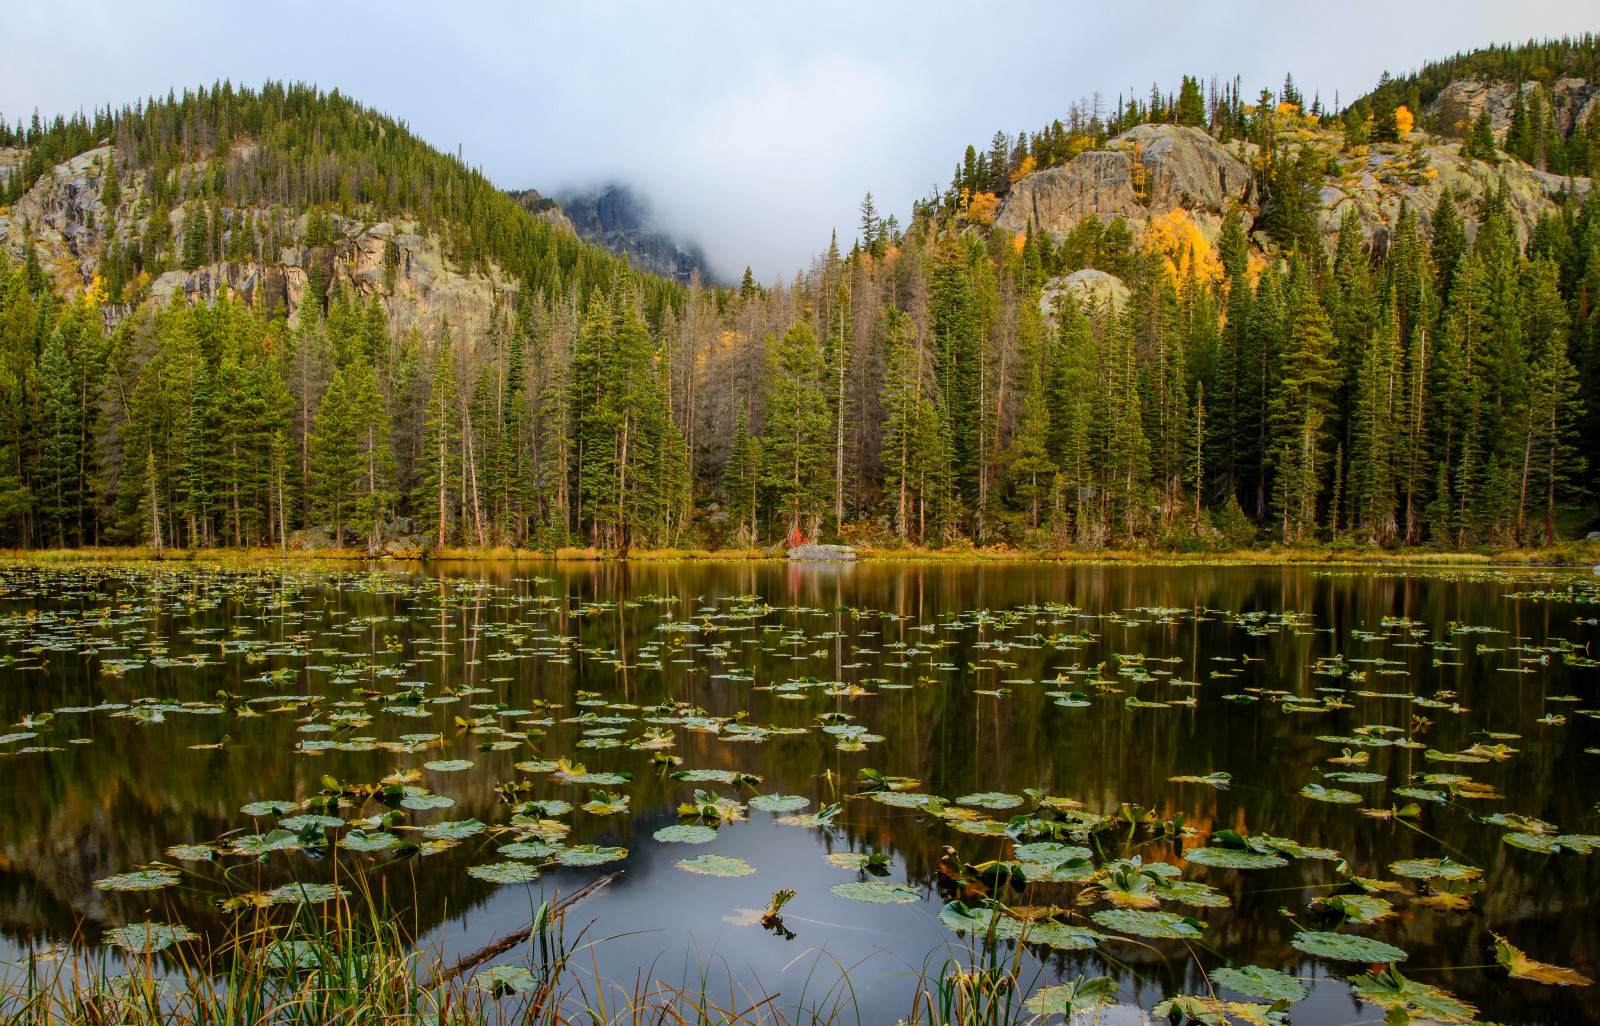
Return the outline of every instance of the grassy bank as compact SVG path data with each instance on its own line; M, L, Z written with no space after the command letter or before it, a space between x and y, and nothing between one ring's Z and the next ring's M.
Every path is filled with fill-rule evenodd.
M937 547L862 545L854 547L859 560L890 563L964 563L1041 562L1126 565L1270 565L1317 564L1474 566L1501 565L1600 565L1600 542L1574 541L1547 548L1485 549L1456 551L1425 549L1387 549L1349 545L1249 548L1195 552L1157 549L1048 550L1001 547ZM279 551L273 548L166 549L159 553L145 546L26 550L0 550L0 560L41 564L130 560L289 562L380 562L400 564L509 561L526 562L725 562L782 561L782 549L672 549L630 550L625 554L589 547L563 547L553 551L505 546L482 548L457 547L372 557L360 548Z

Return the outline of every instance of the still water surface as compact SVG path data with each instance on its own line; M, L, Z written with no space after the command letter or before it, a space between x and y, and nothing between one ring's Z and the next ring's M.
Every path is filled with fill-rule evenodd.
M539 899L621 868L616 882L579 906L602 976L630 982L642 966L671 984L711 966L723 982L782 994L780 1006L817 998L845 965L864 1021L891 1022L907 1011L915 971L967 947L945 903L1061 906L1087 948L1032 947L1047 982L1109 973L1123 985L1122 1022L1167 996L1209 993L1197 968L1256 965L1300 976L1311 992L1293 1010L1294 1023L1382 1022L1384 1009L1357 1000L1346 983L1368 965L1305 954L1292 944L1297 928L1369 937L1403 949L1407 976L1448 990L1503 1024L1595 1021L1600 989L1512 980L1494 961L1493 932L1537 959L1596 975L1600 934L1593 897L1600 878L1600 797L1595 576L1578 572L1074 566L462 563L407 570L154 565L0 568L0 725L0 844L0 954L68 936L94 946L115 926L155 919L220 939L232 915L218 901L299 881L327 882L359 859L422 941L455 957L522 926ZM411 771L409 798L389 849L235 853L336 782L365 785ZM1135 937L1094 916L1116 907L1081 878L1134 855L1204 884L1190 903L1163 895L1156 909L1205 922L1195 941ZM1092 865L1022 862L1014 884L950 879L963 863L1018 862L1016 846L1031 840L1088 848ZM1185 859L1227 831L1295 842L1270 868L1234 869ZM1363 925L1312 903L1349 889L1346 872L1403 886L1379 893L1394 909ZM536 882L496 883L468 871L515 862L496 849L515 840L548 845ZM175 867L181 882L158 890L102 891L94 881L157 864ZM1391 871L1398 860L1448 859L1483 871L1460 885ZM679 817L697 790L747 806L727 822ZM791 939L751 921L779 888L797 891L783 914ZM677 863L709 854L742 860L731 877L688 872ZM828 861L837 852L890 857L882 877ZM899 791L863 793L862 769L913 779ZM701 844L655 839L678 823L714 828ZM574 850L617 859L588 867L546 863ZM804 797L803 807L764 812L756 795ZM298 807L251 816L247 804L277 801ZM677 780L695 769L754 778ZM386 807L329 810L348 823ZM476 820L484 831L419 829ZM836 816L784 824L837 803Z

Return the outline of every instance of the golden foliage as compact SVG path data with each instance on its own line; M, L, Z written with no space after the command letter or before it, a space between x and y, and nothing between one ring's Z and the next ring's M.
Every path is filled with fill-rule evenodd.
M1509 972L1512 977L1538 982L1566 986L1590 986L1593 981L1575 970L1542 963L1528 958L1524 952L1509 943L1504 937L1490 933L1494 937L1496 958Z
M1277 105L1276 113L1286 118L1292 118L1300 113L1301 109L1299 105L1285 102Z
M1028 154L1024 159L1017 169L1010 176L1010 181L1014 183L1034 172L1037 166L1035 159L1032 154Z
M1168 213L1156 215L1149 220L1140 242L1146 251L1162 257L1164 266L1174 284L1180 284L1191 278L1203 285L1221 279L1223 269L1220 260L1187 212L1181 208Z
M966 216L969 221L987 226L992 223L998 212L999 200L993 192L983 192L972 196L967 206Z
M1396 108L1395 115L1396 122L1399 133L1403 134L1411 132L1414 127L1415 120L1413 115L1406 106L1403 105Z

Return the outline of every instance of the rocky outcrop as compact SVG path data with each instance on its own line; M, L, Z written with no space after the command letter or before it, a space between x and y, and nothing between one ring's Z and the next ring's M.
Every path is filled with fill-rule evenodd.
M1222 213L1231 201L1238 204L1247 232L1261 212L1261 202L1248 161L1254 160L1258 148L1243 143L1226 148L1198 129L1145 124L1111 140L1106 150L1087 152L1062 165L1024 177L1011 187L995 223L996 230L1023 232L1030 222L1059 242L1083 219L1124 217L1137 233L1151 216L1179 209L1187 211L1207 238L1214 242L1220 233ZM1351 155L1340 150L1338 135L1303 130L1289 143L1292 157L1303 146L1317 146L1338 168L1321 185L1316 215L1330 254L1346 211L1354 210L1371 247L1383 253L1403 204L1416 211L1425 225L1447 189L1455 196L1470 239L1476 235L1476 202L1504 184L1517 236L1525 244L1541 214L1555 210L1563 190L1581 201L1591 186L1588 178L1561 178L1507 158L1494 166L1461 155L1459 144L1423 145L1426 137L1417 133L1402 143L1375 145ZM1257 232L1255 241L1264 248L1267 238ZM1137 191L1141 174L1145 183L1143 196Z
M1130 291L1119 277L1097 269L1082 269L1063 276L1052 278L1043 284L1040 294L1040 311L1048 318L1054 316L1058 301L1065 299L1074 302L1081 308L1095 307L1121 309L1125 306Z
M1083 153L1066 164L1027 176L1013 185L996 219L995 227L1010 231L1025 231L1029 223L1059 239L1086 217L1094 216L1106 221L1121 215L1138 231L1150 216L1184 208L1207 235L1215 239L1221 228L1221 215L1231 199L1252 207L1254 198L1254 177L1249 167L1227 148L1200 129L1170 125L1141 125L1113 139L1106 150Z
M1487 82L1474 79L1459 79L1446 86L1426 109L1439 133L1459 137L1465 136L1485 109L1489 112L1491 126L1496 139L1503 142L1509 127L1519 85L1509 82ZM1569 136L1576 126L1583 124L1600 103L1600 86L1582 78L1560 78L1553 83L1546 95L1557 131L1564 137ZM1529 93L1541 88L1537 82L1525 82L1520 85L1526 106Z
M1460 145L1430 146L1414 152L1409 146L1395 144L1370 147L1365 155L1343 162L1338 178L1330 177L1321 190L1318 217L1330 253L1347 209L1355 211L1372 246L1381 254L1385 249L1403 203L1415 211L1424 225L1430 225L1434 211L1447 189L1454 195L1469 239L1477 237L1476 201L1504 185L1511 215L1519 241L1525 244L1541 215L1554 210L1563 189L1580 200L1587 196L1591 181L1586 178L1566 178L1542 172L1514 160L1503 160L1497 167L1460 155Z
M376 298L387 312L389 331L397 337L414 330L429 337L446 322L470 341L486 336L497 314L515 302L520 283L491 266L487 272L462 273L450 265L437 238L423 234L419 224L408 221L367 224L357 220L333 217L334 243L315 247L299 244L283 245L269 262L218 262L190 270L169 270L150 281L144 302L165 305L177 294L188 302L213 302L225 288L256 308L272 311L281 305L292 323L298 323L312 264L320 264L330 289L342 285L364 301ZM103 178L115 156L110 146L86 152L46 173L10 210L0 214L0 246L14 262L24 259L29 236L42 266L63 294L78 294L97 274L100 247L107 231L113 228L121 238L141 237L148 221L139 199L142 175L124 184L123 197L114 210L107 210L101 200ZM0 154L0 172L9 172L20 158L20 150ZM307 214L285 232L290 238L305 238ZM174 233L183 231L183 207L171 210ZM397 258L391 283L385 260L391 243ZM127 307L109 311L113 319L131 312Z

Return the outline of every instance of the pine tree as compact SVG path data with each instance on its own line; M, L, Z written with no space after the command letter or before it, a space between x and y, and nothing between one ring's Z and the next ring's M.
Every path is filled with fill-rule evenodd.
M723 488L727 494L730 516L735 522L735 534L741 545L748 547L755 544L759 535L757 527L758 502L761 456L759 441L748 433L744 408L741 402L736 409L734 432L723 476Z
M451 515L452 500L458 493L451 488L460 467L458 413L457 409L459 390L449 328L445 325L434 345L433 364L425 409L424 430L418 464L418 484L413 497L414 507L433 519L437 547L443 549L454 521Z
M767 338L765 421L762 448L764 462L763 481L789 532L814 537L826 497L831 491L827 458L831 440L825 385L821 377L821 351L810 325L802 321L780 337Z

